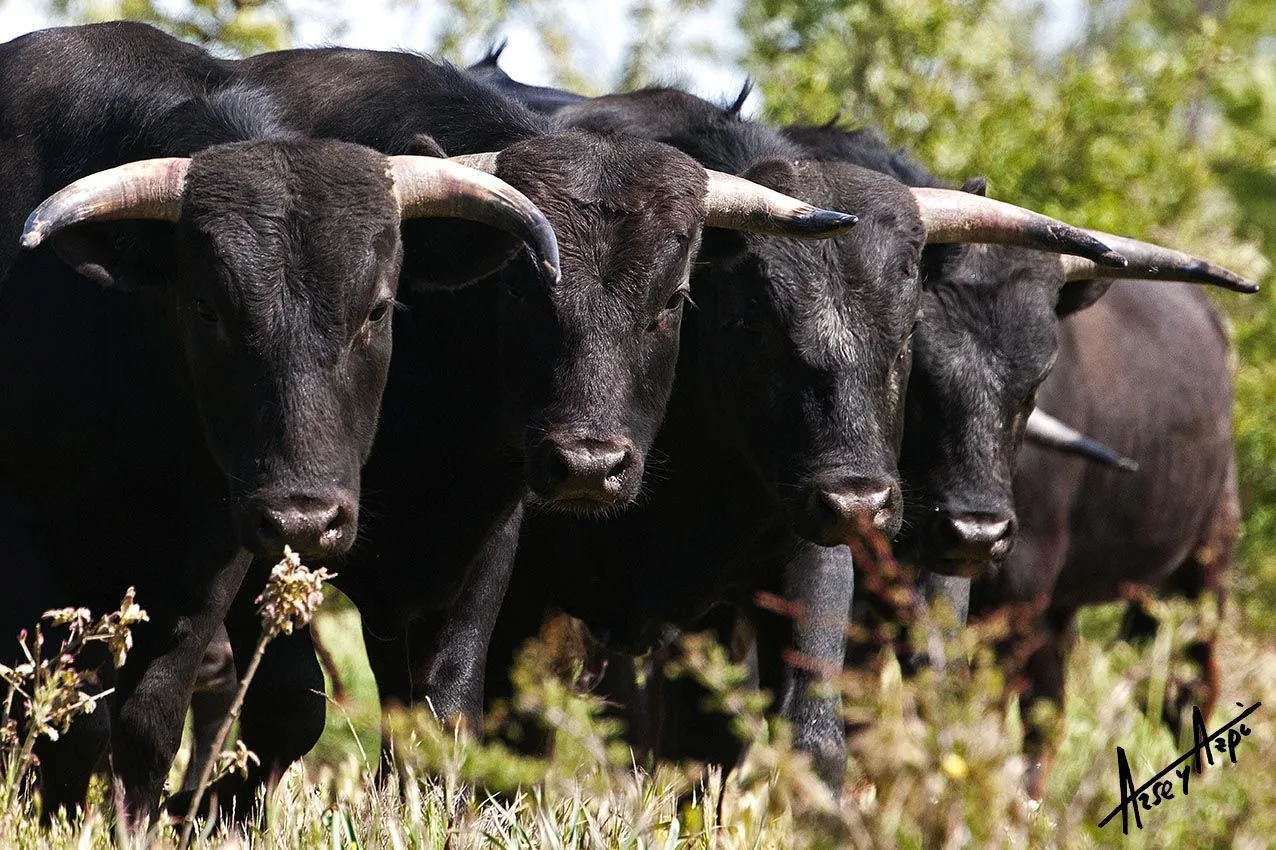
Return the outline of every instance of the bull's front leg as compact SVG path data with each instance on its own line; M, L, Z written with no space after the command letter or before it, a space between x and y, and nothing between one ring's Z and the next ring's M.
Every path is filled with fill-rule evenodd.
M515 560L523 511L521 503L509 505L480 550L468 565L458 595L444 612L421 618L412 630L409 649L412 702L426 705L443 721L464 720L472 730L481 730L486 662L489 645L500 612Z
M324 729L326 706L323 675L315 655L310 626L305 626L288 635L278 634L268 644L248 690L239 715L239 737L257 759L242 775L236 771L218 780L203 800L206 807L215 799L221 812L243 821L251 816L258 789L271 787L291 764L305 755L316 743ZM263 629L255 599L268 578L266 563L258 560L231 607L226 620L226 631L231 647L222 648L232 659L228 686L196 696L192 703L196 732L191 770L217 756L210 749L229 711L240 682L254 654ZM188 771L182 794L170 798L169 810L179 816L187 813L192 793L200 774Z
M180 576L172 588L138 587L138 599L148 611L151 622L135 627L135 646L120 674L112 702L111 751L113 773L123 789L125 813L135 824L155 815L164 782L178 749L197 670L212 637L222 623L252 559L247 552L229 543L215 549L210 547L192 554L175 570L154 573Z
M208 760L217 735L226 717L230 712L239 685L234 654L228 637L222 629L213 639L198 670L191 704L192 726L192 743L190 760L186 767L181 787L183 792L193 792Z
M810 754L817 773L831 789L841 788L846 768L846 744L841 696L835 684L845 660L846 634L854 582L852 556L847 546L825 547L803 542L783 570L783 597L795 608L787 627L778 627L776 617L760 621L758 653L764 684L787 646L795 655L779 669L779 711L792 727L795 746Z

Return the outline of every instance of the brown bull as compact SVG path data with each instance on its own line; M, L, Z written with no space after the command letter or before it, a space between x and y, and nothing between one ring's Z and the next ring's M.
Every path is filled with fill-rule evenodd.
M1129 475L1034 446L1024 447L1015 484L1016 507L1021 523L1018 545L1001 568L972 587L972 613L1015 602L1041 606L1028 633L1019 637L1008 655L1022 674L1025 719L1042 700L1062 709L1067 648L1078 608L1128 598L1131 585L1195 600L1208 592L1221 610L1240 520L1232 430L1232 389L1226 335L1219 318L1198 288L1170 283L1153 295L1138 285L1118 281L1098 303L1061 324L1058 362L1039 392L1041 406L1066 413L1069 422L1138 462L1141 471ZM1185 711L1198 704L1207 715L1219 698L1213 634L1194 641L1187 649L1192 675L1171 679L1163 708L1166 722L1177 736ZM1030 794L1042 795L1050 749L1045 728L1028 721L1026 746L1030 754ZM1157 621L1132 602L1122 630L1126 639L1154 635Z

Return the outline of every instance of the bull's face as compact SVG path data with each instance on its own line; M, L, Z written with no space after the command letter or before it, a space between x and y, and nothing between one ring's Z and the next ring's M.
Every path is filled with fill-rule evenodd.
M551 135L509 147L500 156L497 174L530 197L542 209L557 233L562 266L561 284L547 288L526 263L514 262L503 273L503 361L508 367L506 395L511 423L521 432L521 448L533 506L576 513L593 513L625 506L638 496L644 472L644 459L664 415L672 386L689 275L705 214L706 175L702 167L670 147L627 137L570 132Z
M399 219L384 158L362 148L329 141L290 145L236 145L210 149L192 160L178 233L181 274L171 292L174 315L183 341L208 444L229 482L233 510L245 544L262 555L276 556L285 544L308 556L332 555L349 549L356 532L361 467L371 448L391 352L390 319L401 257Z
M901 542L901 552L935 572L969 576L1010 553L1016 530L1012 484L1025 424L1038 388L1054 363L1060 292L1064 284L1061 263L1055 255L995 246L944 246L928 249L924 258L922 315L914 341L914 368L907 398L906 429L900 465L910 490L906 539Z
M733 435L802 536L821 545L839 545L869 526L893 536L900 522L900 490L895 459L900 434L903 396L909 369L908 338L915 320L918 294L917 271L924 235L915 204L904 187L887 178L845 164L790 164L777 161L760 165L744 176L819 205L856 211L861 221L851 232L822 243L709 232L704 253L711 263L692 292L702 309L695 319L701 369L739 430Z

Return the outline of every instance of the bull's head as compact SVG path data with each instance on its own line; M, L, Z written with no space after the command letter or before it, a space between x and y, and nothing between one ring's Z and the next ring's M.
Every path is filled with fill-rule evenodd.
M1056 331L1059 320L1095 302L1105 292L1110 278L1187 281L1215 285L1235 291L1254 291L1254 285L1221 268L1186 254L1135 240L1088 231L1128 259L1128 266L1106 266L1085 258L999 247L953 247L928 251L924 261L922 319L915 338L914 373L907 400L906 431L901 463L914 496L902 552L934 572L970 576L1011 552L1017 523L1012 486L1019 449L1038 388L1050 371L1057 353ZM982 180L966 185L974 198L983 192Z
M513 263L503 271L504 361L509 369L506 396L511 422L522 435L521 448L534 506L576 513L590 513L622 507L636 498L643 478L645 457L664 416L672 386L689 278L703 228L812 237L830 236L854 224L855 217L819 209L732 175L710 172L672 147L623 135L563 131L514 145L497 154L466 160L490 169L535 201L556 228L562 257L562 282L548 287L525 267Z
M31 249L50 237L65 261L102 284L146 291L162 298L189 369L193 402L213 458L225 474L232 512L245 545L263 555L276 556L284 545L311 556L335 555L349 549L356 534L361 467L371 449L391 351L391 321L402 253L400 220L423 217L456 217L494 225L524 241L536 256L538 274L557 281L557 252L552 228L527 198L492 176L446 160L417 157L386 157L359 146L330 141L240 142L210 148L191 157L136 162L85 177L51 196L30 215L21 241ZM111 220L152 220L168 225L124 225L123 232L105 230ZM148 258L119 247L146 234Z

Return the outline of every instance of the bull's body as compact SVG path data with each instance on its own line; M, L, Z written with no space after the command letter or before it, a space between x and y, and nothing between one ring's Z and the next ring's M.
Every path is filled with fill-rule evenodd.
M182 296L194 275L186 222L175 240L171 224L129 223L91 235L124 255L127 268L108 288L74 274L49 247L17 256L22 221L45 194L86 173L147 157L187 155L213 144L245 138L290 138L268 100L231 85L215 59L144 26L115 25L37 33L0 47L0 73L7 82L0 105L0 185L4 186L0 253L0 523L4 592L0 597L0 633L7 641L51 606L84 605L99 613L115 608L131 584L152 621L136 628L136 648L119 676L109 710L113 766L136 813L154 805L177 745L197 663L249 565L230 509L231 489L205 438L209 424L191 377L199 362L187 344ZM311 178L324 166L350 174L343 216L398 223L386 191L384 159L377 174L372 158L341 160L347 149L279 141L215 158L222 177L205 171L205 186L226 185L221 201L209 200L208 215L230 214L255 223L261 215L295 215L274 205L273 193ZM105 745L108 707L102 705L41 756L45 811L82 802L88 777ZM250 240L223 261L240 269L278 261ZM313 226L333 228L318 239L349 242L339 223L320 215ZM247 171L262 189L255 199L234 186ZM374 423L381 382L367 387Z
M1060 325L1060 357L1038 396L1042 404L1067 411L1073 421L1139 463L1138 474L1123 474L1030 446L1024 449L1015 482L1016 507L1021 520L1019 544L1000 569L973 583L972 614L1012 602L1046 606L1021 646L1044 641L1026 661L1027 700L1063 704L1065 651L1078 608L1120 600L1127 583L1194 599L1209 591L1221 607L1239 524L1231 414L1233 399L1226 337L1218 316L1203 294L1191 286L1168 284L1152 292L1136 283L1117 282L1097 305ZM1177 732L1181 712L1195 703L1208 713L1218 695L1211 634L1196 641L1189 651L1195 671L1186 681L1173 676L1165 705L1165 716ZM1155 625L1132 606L1126 636L1144 636ZM1044 758L1040 730L1033 729L1028 742ZM1039 762L1034 768L1038 793L1045 774Z

